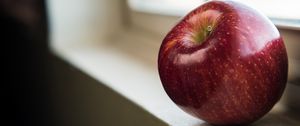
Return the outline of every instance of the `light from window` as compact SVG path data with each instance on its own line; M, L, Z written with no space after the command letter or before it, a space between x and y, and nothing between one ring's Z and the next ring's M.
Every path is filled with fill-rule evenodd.
M160 14L164 15L181 16L186 14L193 9L200 5L205 1L203 0L128 0L130 8L134 9L133 10L150 13Z
M186 14L190 11L206 1L207 0L128 0L130 7L135 10L153 13L160 14L178 16L182 16ZM299 24L300 22L300 9L299 4L300 6L300 1L298 0L236 0L258 9L259 10L264 13L268 16L272 18L289 19L298 21Z

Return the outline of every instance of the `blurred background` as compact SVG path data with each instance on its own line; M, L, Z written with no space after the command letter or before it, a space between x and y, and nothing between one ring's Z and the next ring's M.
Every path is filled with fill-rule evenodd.
M46 75L45 65L49 54L48 43L48 35L47 16L45 6L45 1L35 0L0 0L0 31L1 51L4 56L2 60L4 64L2 68L3 78L1 85L5 86L1 89L2 97L5 99L2 103L3 107L2 108L4 117L3 124L14 125L52 125L49 123L45 123L50 116L48 104L48 95L46 91L48 82Z
M148 78L155 81L159 89L160 83L157 77L156 68L156 62L158 50L161 41L166 34L183 16L207 0L187 0L183 1L173 0L49 0L0 0L0 39L3 44L1 50L4 55L4 76L2 92L5 100L2 108L5 112L4 119L12 125L37 126L54 126L111 125L165 125L145 111L132 101L126 100L125 92L120 93L109 86L106 82L118 83L117 79L132 79L121 74L112 74L120 71L114 70L115 66L103 61L119 61L120 64L114 64L120 68L127 67L133 69L122 72L126 74L141 74L150 72L154 79ZM289 78L288 85L283 98L280 103L294 111L299 110L300 74L300 53L298 49L300 45L300 10L298 1L294 0L239 0L258 9L269 17L278 28L284 38L289 58ZM99 62L85 59L99 57ZM92 78L88 72L96 72ZM138 63L143 69L135 68ZM121 66L127 62L129 66ZM93 69L102 67L107 69ZM114 60L113 57L121 57Z

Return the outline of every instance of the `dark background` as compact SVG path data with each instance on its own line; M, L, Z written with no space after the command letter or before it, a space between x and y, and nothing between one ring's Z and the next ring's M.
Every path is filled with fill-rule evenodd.
M45 1L41 0L0 0L0 29L1 55L5 55L2 59L2 76L4 79L1 83L4 100L2 103L4 112L4 122L1 123L7 125L30 126L48 126L52 125L51 102L48 95L47 88L49 84L46 74L47 72L45 65L47 64L49 58L47 18L45 6Z

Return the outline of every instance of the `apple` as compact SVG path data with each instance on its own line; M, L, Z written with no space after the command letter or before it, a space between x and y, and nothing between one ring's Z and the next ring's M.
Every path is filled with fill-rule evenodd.
M173 102L186 112L209 123L216 125L240 125L252 123L266 114L280 98L284 90L287 80L288 60L284 42L277 29L268 18L256 10L250 7L235 1L210 1L200 6L188 14L167 34L162 43L159 51L158 62L158 70L161 81L166 92Z

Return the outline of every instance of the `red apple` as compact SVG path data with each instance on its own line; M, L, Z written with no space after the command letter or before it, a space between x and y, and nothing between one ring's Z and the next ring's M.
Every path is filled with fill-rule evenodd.
M267 113L281 97L287 81L287 76L288 62L287 55L283 40L277 29L268 18L257 11L243 4L232 1L211 1L202 5L191 12L180 21L166 36L163 41L159 52L158 65L159 73L161 81L165 90L171 99L184 111L209 123L219 125L231 125L248 124L257 120Z

